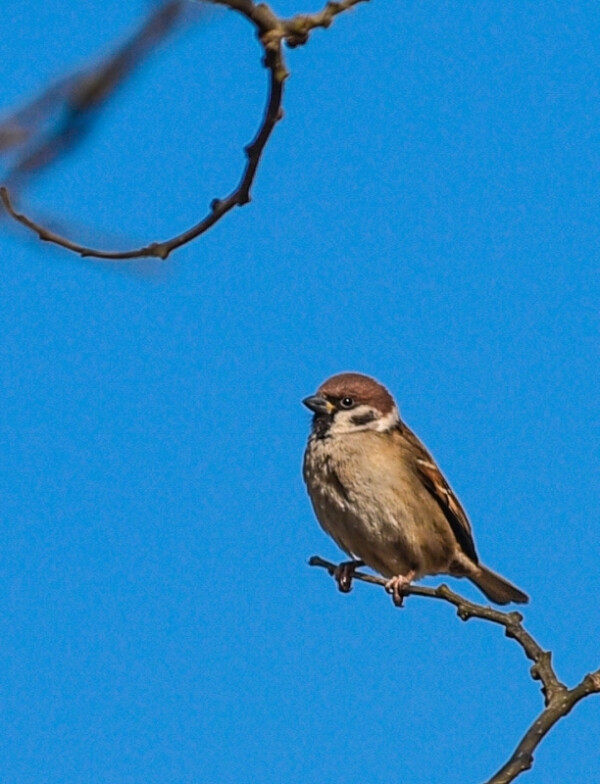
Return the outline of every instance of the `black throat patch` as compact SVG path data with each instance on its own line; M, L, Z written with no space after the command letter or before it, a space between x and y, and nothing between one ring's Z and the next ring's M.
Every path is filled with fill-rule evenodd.
M317 438L323 439L329 436L329 431L333 421L333 416L328 414L316 414L313 418L313 432Z

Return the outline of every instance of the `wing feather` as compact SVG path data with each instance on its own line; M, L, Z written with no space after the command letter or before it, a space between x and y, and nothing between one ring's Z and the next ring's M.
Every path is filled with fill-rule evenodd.
M402 434L410 443L415 455L415 468L425 487L431 494L441 509L461 549L474 563L478 563L478 558L473 539L471 527L467 516L458 499L445 479L433 458L419 439L407 426L402 424Z

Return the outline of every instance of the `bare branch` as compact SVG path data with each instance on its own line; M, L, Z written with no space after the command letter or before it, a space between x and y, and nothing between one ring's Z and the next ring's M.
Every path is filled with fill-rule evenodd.
M207 0L214 4L226 7L242 15L255 27L264 54L263 63L269 72L269 91L262 120L253 140L245 149L246 163L238 184L226 197L213 199L208 213L194 226L170 239L154 242L128 251L106 251L86 246L59 235L16 209L7 186L0 188L0 197L7 212L12 218L31 231L37 234L40 240L52 243L85 257L119 261L148 257L167 258L171 252L205 233L235 207L240 207L250 202L250 192L263 152L276 124L283 116L283 90L285 81L289 75L283 53L283 44L293 47L307 43L311 29L329 27L335 16L366 0L343 0L339 2L329 2L319 13L298 15L288 20L277 17L266 3L255 4L252 0ZM100 72L104 75L104 81L87 92L83 106L93 106L97 95L102 96L113 87L114 80L119 76L123 67L130 67L130 58L123 63L123 57L114 59ZM36 151L35 161L40 160L40 151ZM51 149L56 155L60 149L56 146ZM167 3L177 9L180 3ZM49 150L44 149L44 162Z
M293 47L305 44L308 41L309 33L316 28L328 28L332 23L335 17L345 11L362 2L367 2L370 0L342 0L342 2L336 2L330 0L321 11L311 14L299 14L284 22L284 26L286 31L286 41L289 47Z
M600 692L600 669L595 672L585 676L579 684L572 689L566 689L561 693L556 695L528 729L509 760L486 784L508 784L513 781L523 772L531 768L534 760L533 753L543 738L558 721L569 713L578 702L591 694Z
M456 607L458 617L465 621L471 618L478 618L504 627L506 636L515 640L520 646L528 659L534 662L530 672L532 679L541 681L545 708L528 729L509 760L486 784L508 784L533 765L533 753L547 732L582 699L594 693L600 693L600 669L585 676L576 687L569 689L559 680L552 666L551 653L544 650L523 626L523 617L518 611L503 612L491 607L477 604L461 596L443 584L434 588L410 585L402 589L403 595L427 597L444 601ZM352 578L360 581L385 587L387 582L384 578L357 571L353 571ZM333 577L336 573L336 565L317 556L309 558L309 565L324 568Z
M85 246L58 235L14 208L7 187L0 187L0 198L7 212L17 221L38 235L39 239L61 246L82 256L110 260L127 260L145 257L154 257L166 259L173 250L189 242L207 231L235 206L242 206L250 201L250 190L264 148L275 125L283 116L281 106L284 80L287 76L285 70L274 66L270 68L271 74L269 95L264 117L260 127L254 139L246 148L247 163L240 181L234 190L223 199L214 199L211 204L210 211L200 222L185 232L170 239L127 251L104 251Z

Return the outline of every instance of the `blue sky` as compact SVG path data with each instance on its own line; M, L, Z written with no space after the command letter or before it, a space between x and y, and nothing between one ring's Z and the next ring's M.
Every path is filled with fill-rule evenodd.
M340 557L313 518L299 472L310 417L299 401L334 371L357 370L373 374L393 390L404 417L431 449L469 513L482 559L531 594L526 626L554 653L556 669L569 686L600 665L598 600L598 249L600 242L600 8L593 2L401 2L372 0L289 54L286 113L267 150L248 205L167 261L114 266L85 261L43 245L2 221L1 387L0 780L7 783L288 784L356 780L460 784L485 780L505 761L542 704L520 649L489 624L459 622L450 608L414 598L399 612L381 592L364 584L342 597L324 573L306 567L308 556ZM80 240L124 248L177 233L196 221L212 198L232 189L262 110L265 81L252 31L236 16L215 12L162 48L109 105L88 143L36 181L25 196L30 211ZM6 0L1 35L5 77L0 92L6 112L131 31L144 8L141 3L80 4ZM599 776L600 699L590 697L543 742L526 782L586 784ZM275 7L283 14L316 8L285 1ZM462 582L454 585L474 599L477 590Z

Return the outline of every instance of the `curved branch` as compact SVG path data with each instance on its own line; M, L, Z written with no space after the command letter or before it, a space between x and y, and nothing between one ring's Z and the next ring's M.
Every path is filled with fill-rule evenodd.
M250 200L250 191L263 151L276 124L283 117L282 104L284 82L288 75L283 58L281 38L262 40L273 28L277 29L279 24L277 18L263 13L257 15L255 6L250 2L231 1L240 7L236 9L257 26L265 54L263 63L270 73L269 92L262 122L253 140L245 149L247 162L238 185L223 199L212 199L210 211L201 221L181 234L164 241L151 243L142 247L126 251L104 251L86 246L59 235L16 210L6 187L0 188L0 197L6 210L16 221L37 234L40 240L53 243L82 256L107 260L127 260L148 257L167 258L172 251L206 232L234 207L246 205Z
M582 699L594 693L600 693L600 669L586 676L573 689L568 689L558 678L552 665L551 653L544 650L523 626L523 617L518 611L503 612L489 606L479 605L461 596L443 584L434 588L415 585L409 585L402 589L403 595L427 597L444 601L457 608L457 615L464 621L475 617L504 627L506 636L512 638L519 644L527 658L534 662L530 672L532 679L541 681L545 708L528 729L509 760L486 784L508 784L533 765L533 753L549 730ZM351 578L386 588L387 581L383 578L354 570ZM317 556L309 558L309 565L324 568L332 576L336 576L336 565Z
M245 206L251 199L250 192L262 154L277 122L284 116L282 107L284 82L289 75L283 54L283 42L292 47L306 43L311 29L328 27L335 16L366 0L343 0L339 2L328 2L322 11L313 14L298 15L288 20L277 17L266 3L255 4L252 0L208 0L215 4L224 6L244 16L255 28L264 53L263 63L270 73L269 90L263 118L253 140L245 149L247 161L237 186L226 197L213 199L209 211L204 218L187 230L167 240L154 242L135 249L124 251L106 251L86 246L55 233L15 208L8 190L5 186L0 188L0 198L8 214L16 221L37 235L40 240L52 243L85 257L119 261L151 257L166 259L172 251L193 240L206 232L235 207Z

